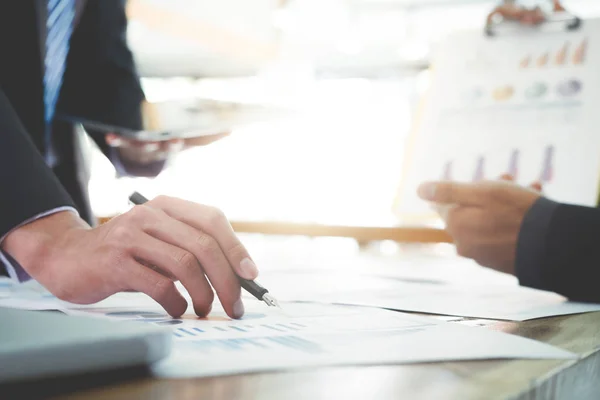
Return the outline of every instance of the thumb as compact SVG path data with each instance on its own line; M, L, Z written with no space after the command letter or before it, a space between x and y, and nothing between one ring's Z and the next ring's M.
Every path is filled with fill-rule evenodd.
M460 183L443 181L445 182L426 182L419 186L417 193L422 199L440 204L455 204L477 206L485 204L488 197L488 193L490 189L485 185L473 183Z

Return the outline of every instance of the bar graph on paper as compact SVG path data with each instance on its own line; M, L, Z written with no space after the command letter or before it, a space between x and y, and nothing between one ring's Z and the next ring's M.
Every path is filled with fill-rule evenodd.
M265 314L249 312L240 320L232 320L222 312L212 313L209 317L202 318L192 315L185 315L180 319L174 319L163 312L157 311L123 310L115 311L100 309L86 311L90 313L100 315L108 318L154 324L162 326L171 326L173 338L191 351L203 353L234 352L246 353L258 350L269 350L273 351L284 350L291 350L304 353L317 353L322 350L320 345L300 335L310 329L307 324L294 321L281 322L276 319L270 318Z
M334 306L324 307L318 305L294 303L285 305L286 312L268 309L269 313L257 312L263 308L262 303L258 305L251 303L248 310L242 319L236 320L231 319L214 305L212 313L208 317L200 318L192 314L186 314L178 319L173 319L162 311L150 311L96 308L83 311L88 315L93 314L103 318L132 321L170 327L175 343L195 353L230 353L235 352L247 354L259 351L286 352L296 354L317 354L325 350L315 337L344 334L360 334L364 332L399 331L413 332L424 327L422 319L377 318L353 307Z
M294 350L306 353L318 353L322 351L321 346L317 343L295 335L269 336L246 338L212 339L203 339L194 334L195 340L187 342L186 346L192 349L203 353L226 352L246 352L254 350L285 350Z
M600 41L600 19L592 18L578 30L548 33L540 31L522 35L499 35L492 40L477 32L460 31L449 35L434 56L435 73L431 74L430 88L420 107L406 155L407 159L394 205L395 213L403 223L429 223L441 226L438 214L417 195L417 189L423 181L446 180L471 183L498 179L504 175L511 175L517 184L525 186L540 182L545 196L555 201L591 206L597 205L600 191L600 136L596 134L600 118L597 108L600 83L600 53L595 48Z
M197 327L191 326L174 328L173 334L178 341L185 341L197 351L206 352L234 351L244 352L261 349L290 349L309 353L320 352L321 348L318 344L296 335L308 327L304 324L293 322L287 323L254 324L240 325L242 324Z
M291 333L300 331L306 328L308 326L294 322L290 322L285 324L279 323L266 324L248 325L236 325L214 326L207 326L202 329L197 327L185 328L181 327L174 329L174 336L181 338L195 338L204 336L211 333L263 334L284 333Z

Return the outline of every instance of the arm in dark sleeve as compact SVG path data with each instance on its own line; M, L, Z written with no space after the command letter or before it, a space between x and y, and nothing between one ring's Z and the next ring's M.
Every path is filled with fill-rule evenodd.
M600 302L600 291L598 287L600 280L600 210L594 208L556 203L542 197L533 205L524 218L518 240L516 260L516 275L522 285L555 292L576 301Z
M72 201L53 173L46 165L43 158L32 142L4 93L0 89L0 239L15 228L37 216L62 207L75 207Z
M69 53L60 102L58 106L59 113L135 130L141 130L143 126L141 106L145 98L137 71L133 55L127 44L127 20L124 0L103 0L101 1L87 1L79 23L71 39ZM90 131L91 136L102 151L113 163L118 162L119 170L131 175L154 176L162 169L164 162L148 165L132 164L123 159L118 159L119 155L107 145L102 133Z

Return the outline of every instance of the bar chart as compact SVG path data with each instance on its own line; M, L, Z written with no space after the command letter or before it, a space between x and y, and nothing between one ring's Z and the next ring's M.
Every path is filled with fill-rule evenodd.
M295 322L290 322L286 323L247 324L203 324L202 327L193 326L189 323L184 327L179 327L174 330L174 335L179 338L199 338L214 334L230 334L239 335L250 334L254 335L261 334L279 334L292 333L304 330L309 327L307 325Z
M193 350L204 353L223 352L246 352L254 350L263 350L267 349L276 351L277 349L294 350L311 354L324 352L322 348L319 344L301 337L293 335L283 335L281 336L264 336L244 338L202 339L188 342L187 345L193 348Z

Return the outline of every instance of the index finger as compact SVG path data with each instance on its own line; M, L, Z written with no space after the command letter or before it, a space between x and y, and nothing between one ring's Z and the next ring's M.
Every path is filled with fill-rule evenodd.
M205 136L201 136L193 138L189 138L185 139L185 146L188 147L205 146L224 138L231 134L228 132L224 132L222 133Z
M108 145L112 147L129 148L142 148L146 151L150 152L159 150L162 142L141 141L136 139L128 138L118 135L114 133L107 133L105 136L105 140Z
M449 182L426 182L419 186L418 190L418 194L422 199L440 204L454 204L470 206L479 206L485 204L488 197L487 188L481 184Z
M231 266L237 275L245 279L254 280L258 274L258 270L247 250L243 245L233 230L231 225L223 213L216 208L180 199L163 196L160 196L150 202L159 207L170 216L182 222L208 234L216 240Z

